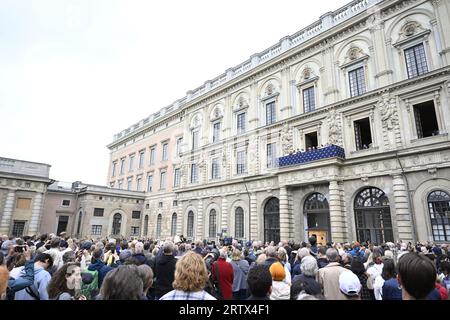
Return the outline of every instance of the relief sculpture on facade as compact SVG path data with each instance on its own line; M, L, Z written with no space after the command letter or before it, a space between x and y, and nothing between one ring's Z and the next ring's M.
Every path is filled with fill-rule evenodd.
M334 109L332 110L331 110L327 119L328 126L329 130L328 139L328 143L331 144L342 146L342 140L341 119L341 115Z

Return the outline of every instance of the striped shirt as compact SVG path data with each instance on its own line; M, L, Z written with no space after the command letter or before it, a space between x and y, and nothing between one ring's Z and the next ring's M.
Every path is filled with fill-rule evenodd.
M159 300L215 300L217 299L203 290L199 291L191 292L179 290L173 290L162 296Z

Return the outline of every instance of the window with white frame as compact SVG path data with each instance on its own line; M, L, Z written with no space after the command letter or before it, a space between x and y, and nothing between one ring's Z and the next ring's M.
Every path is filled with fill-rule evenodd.
M143 168L144 164L145 150L141 150L143 151L140 151L139 156L139 168Z
M310 112L315 110L315 87L313 86L302 90L303 96L303 101L304 111L305 113Z
M272 124L276 122L276 106L275 101L271 101L273 102L266 103L265 108L266 106L266 125L268 125Z
M236 155L237 161L237 168L236 173L238 174L242 174L246 172L246 151L244 150L242 150L237 152L237 157Z
M134 157L134 155L130 155L129 158L129 171L132 171L133 170L134 160L135 155Z
M192 138L192 148L193 150L197 148L198 148L199 144L199 131L197 130L192 130L191 134Z
M155 164L156 152L156 147L154 146L155 147L151 147L150 150L150 165L154 165Z
M142 185L142 177L138 177L136 181L136 189L137 191L141 191Z
M404 51L406 63L408 78L412 78L427 73L428 71L427 61L425 53L425 49L423 43L414 46L406 49Z
M365 93L366 93L366 87L365 80L364 67L362 66L360 67L355 69L348 72L349 80L350 96L353 97L361 95Z
M213 131L212 142L215 143L219 141L220 139L220 130L221 124L220 122L217 122L213 123Z
M120 164L120 174L123 174L124 172L125 162L125 158L122 158Z
M62 206L68 207L69 205L70 207L70 200L62 200Z
M183 138L181 137L177 139L176 148L176 152L177 156L179 156L181 152L181 146L183 142Z
M162 161L164 161L168 160L168 143L164 143L162 146Z
M160 190L164 190L166 187L166 171L161 171L160 176Z
M211 179L220 179L220 169L219 158L214 158L212 159L211 174Z
M94 235L101 235L102 231L102 225L92 225L91 228L91 234Z
M153 175L148 175L147 186L147 192L151 192L152 191L153 179Z
M198 181L198 165L196 164L191 164L191 183L197 183Z
M242 113L238 113L236 117L237 117L237 133L240 134L244 133L246 130L246 112L240 112Z
M127 190L131 190L132 180L132 178L128 178L127 181Z
M270 168L275 167L277 162L276 153L276 143L271 143L267 144L267 167Z
M180 168L176 168L174 171L174 187L178 187L180 186L181 176L181 170Z
M114 177L116 174L117 161L114 161L112 164L112 172L111 176Z

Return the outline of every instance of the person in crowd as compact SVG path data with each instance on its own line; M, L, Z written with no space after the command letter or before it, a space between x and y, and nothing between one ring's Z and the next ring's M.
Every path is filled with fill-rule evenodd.
M135 253L133 254L133 258L134 258L138 261L138 265L147 264L147 262L146 258L144 254L144 244L141 242L137 242L135 245Z
M138 266L138 271L141 278L143 282L143 297L145 297L145 299L153 298L154 297L149 297L148 293L153 283L153 279L154 275L152 269L147 264L143 264Z
M341 292L346 298L348 300L360 300L360 296L359 293L361 289L361 284L358 277L352 272L348 270L343 272L339 275L339 288Z
M232 288L233 294L233 299L238 300L245 300L247 297L247 275L249 271L249 265L248 260L242 259L242 255L240 250L234 248L232 255L232 259L231 264L233 268L233 284Z
M224 300L228 300L233 298L232 293L232 288L234 277L233 268L231 264L226 261L227 257L227 250L223 248L219 250L219 256L217 260L212 265L212 272L211 272L214 285L218 288L220 294Z
M99 272L98 273L98 287L101 288L104 279L108 272L109 272L114 269L113 268L104 264L103 259L103 253L102 249L98 248L93 251L92 255L92 259L91 263L87 269L89 273L90 272L93 273L95 278L95 271Z
M290 285L285 282L284 281L286 275L285 270L283 266L280 262L276 262L271 264L269 268L272 278L272 288L270 296L270 300L289 300L290 296Z
M284 281L289 284L291 284L292 279L291 272L291 266L288 260L288 257L287 252L284 247L279 247L277 253L278 251L278 259L282 264L285 270L286 276Z
M402 289L402 300L425 300L435 287L436 275L436 268L432 261L426 257L417 253L411 252L403 255L399 258L398 267L398 280Z
M271 265L272 264L279 261L278 259L277 248L274 246L268 246L265 251L267 257L264 263L267 267L270 267Z
M445 289L446 287L448 293L449 291L450 293L450 262L448 261L442 261L440 265L440 269L442 273L442 275L441 282Z
M341 255L341 259L340 262L341 266L349 270L351 270L351 264L353 257L350 253L345 253L345 252Z
M87 300L81 293L81 287L82 281L80 264L76 262L72 262L63 265L52 277L49 283L47 288L48 294L50 300Z
M75 251L70 250L70 251L65 252L62 257L63 265L68 264L66 263L76 262L76 255Z
M217 300L213 296L207 293L204 289L209 279L208 271L207 271L206 266L201 256L193 251L189 251L180 258L176 264L175 273L173 284L174 289L161 297L160 300Z
M255 265L264 265L267 258L266 254L261 252L262 253L257 254L257 259L256 257Z
M173 283L177 260L173 254L174 249L174 245L171 241L167 241L163 244L162 251L162 255L157 256L154 271L156 279L155 288L155 296L157 300L173 289L172 284Z
M9 277L9 272L7 268L1 264L0 265L0 300L6 300L7 298L7 292Z
M301 274L301 262L304 257L310 255L310 252L308 248L304 247L303 247L297 251L297 255L295 261L294 260L294 265L292 269L292 275L290 276L294 277L297 275Z
M247 278L248 289L250 294L249 298L246 300L270 300L269 296L271 295L272 285L272 276L270 272L268 267L263 264L257 264L250 268Z
M301 281L304 285L304 289L307 294L316 295L320 295L322 291L320 284L316 280L317 275L319 268L318 270L317 260L312 256L308 255L303 258L301 262L301 274L297 275L293 278L293 282L296 281Z
M122 265L107 273L102 284L97 300L144 300L144 285L137 265Z
M63 264L61 251L60 248L61 239L59 237L55 237L51 240L50 245L50 249L46 251L43 252L52 256L53 262L54 271L58 270Z
M383 263L383 267L382 274L375 279L374 288L374 293L377 300L402 300L402 292L397 279L397 274L394 261L393 259L384 259Z
M318 275L318 281L321 286L323 294L327 300L347 300L347 296L342 293L339 287L339 277L341 273L346 272L351 272L339 265L339 255L337 250L333 248L329 248L326 252L326 255L329 262L327 266L319 270Z
M200 255L201 255L201 254L203 250L203 242L200 240L199 240L195 242L195 246L194 251L195 252Z
M366 272L366 270L363 263L362 262L359 257L356 257L352 259L351 267L351 271L356 275L360 281L361 285L361 289L360 294L361 300L372 300L372 297L367 286L367 282L368 276Z
M34 264L34 280L33 284L15 293L15 300L49 300L47 289L49 283L51 279L51 274L47 271L51 268L53 264L53 259L51 255L44 253L40 253L35 257Z
M324 246L319 246L317 252L317 260L318 268L320 269L324 267L328 264L328 261L326 257L326 252L327 248Z
M308 240L310 245L311 245L309 249L310 249L310 254L315 257L317 256L318 247L317 246L317 237L314 235L308 238Z
M375 299L374 286L375 281L377 277L381 275L383 268L382 254L379 248L374 248L371 257L372 262L369 263L367 267L368 280L367 281L367 286L372 297Z

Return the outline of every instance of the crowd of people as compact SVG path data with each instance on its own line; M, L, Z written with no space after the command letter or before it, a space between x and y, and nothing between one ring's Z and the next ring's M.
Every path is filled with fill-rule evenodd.
M0 299L9 300L249 300L409 300L414 299L447 300L450 287L450 265L449 246L445 244L414 244L402 242L378 244L353 242L318 245L315 237L309 237L308 242L296 243L284 241L277 244L258 241L239 241L235 240L217 243L204 241L186 242L183 237L163 240L89 239L75 239L63 233L58 236L53 234L17 238L4 235L0 241Z

